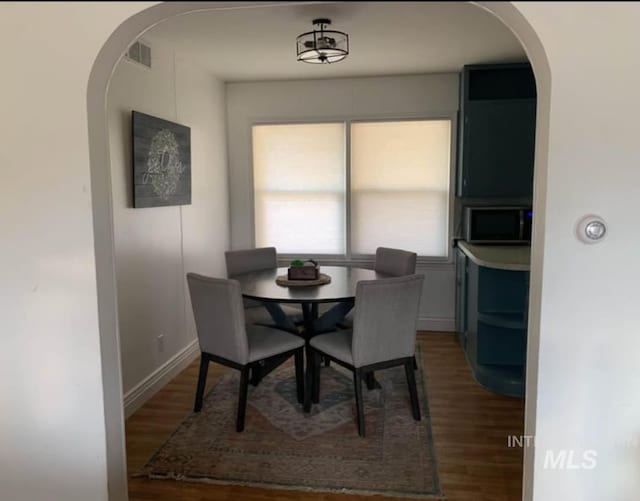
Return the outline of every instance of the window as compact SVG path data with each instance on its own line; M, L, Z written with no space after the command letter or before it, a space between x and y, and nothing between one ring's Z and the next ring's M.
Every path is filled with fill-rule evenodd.
M253 155L255 210L255 246L275 246L281 254L373 255L378 246L398 247L416 251L420 256L447 257L448 248L451 120L399 120L395 121L359 121L338 123L269 125L253 126ZM349 135L350 155L346 154L347 134Z
M353 254L375 254L375 249L379 246L402 248L414 251L419 255L437 257L447 256L448 246L448 227L450 144L450 120L418 121L396 122L358 122L351 125L351 245Z
M253 126L253 148L255 232L256 247L275 246L279 253L304 254L329 254L344 255L346 250L345 214L346 210L345 123L325 123L320 124L265 125Z

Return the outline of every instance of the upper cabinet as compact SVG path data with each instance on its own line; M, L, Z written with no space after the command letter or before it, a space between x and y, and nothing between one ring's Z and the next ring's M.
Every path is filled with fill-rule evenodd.
M461 75L457 181L456 195L461 197L486 198L532 197L535 136L536 106L536 89L534 76L529 64L522 64L478 65L465 66Z

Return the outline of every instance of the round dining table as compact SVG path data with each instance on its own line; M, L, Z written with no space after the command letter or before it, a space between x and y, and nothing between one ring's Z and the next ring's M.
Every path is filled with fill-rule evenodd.
M287 267L262 270L232 276L239 282L243 297L264 302L289 303L297 303L301 305L303 314L303 330L297 333L303 337L308 345L310 339L314 336L321 333L316 331L315 326L319 319L318 308L319 303L336 303L348 301L352 303L355 299L357 285L359 281L380 279L390 276L373 270L356 267L321 266L319 272L332 278L328 284L308 286L304 285L284 286L276 283L276 277L281 276L287 276ZM256 386L262 378L281 364L282 360L274 359L272 363L262 366L252 374L251 383ZM366 382L369 389L379 387L379 383L375 379L373 373L369 373ZM314 400L317 404L317 390L312 392ZM305 404L305 412L309 411L308 404ZM304 391L312 391L309 387ZM307 359L307 372L309 363Z
M357 283L364 280L373 280L389 276L370 269L355 267L333 266L321 266L319 272L332 278L329 284L309 286L305 285L285 286L276 283L276 277L281 276L286 277L288 268L284 267L257 271L233 276L240 284L241 292L244 297L265 302L288 303L296 303L302 306L304 322L304 329L302 333L307 340L316 334L314 326L318 316L318 304L323 303L334 303L354 300L356 291Z

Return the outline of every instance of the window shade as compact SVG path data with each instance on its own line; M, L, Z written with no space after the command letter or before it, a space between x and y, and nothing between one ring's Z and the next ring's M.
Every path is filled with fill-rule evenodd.
M351 245L353 254L374 254L378 245L412 250L422 256L442 257L447 255L451 125L449 120L360 122L351 124Z
M257 247L276 246L278 253L301 254L346 254L345 217L345 123L325 123L318 124L257 125L253 127L253 165L255 208L255 239Z

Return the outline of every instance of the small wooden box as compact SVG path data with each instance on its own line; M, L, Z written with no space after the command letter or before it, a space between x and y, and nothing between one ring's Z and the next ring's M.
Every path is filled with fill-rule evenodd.
M305 263L304 265L294 266L289 267L287 276L289 280L317 280L319 277L319 268L315 262Z

